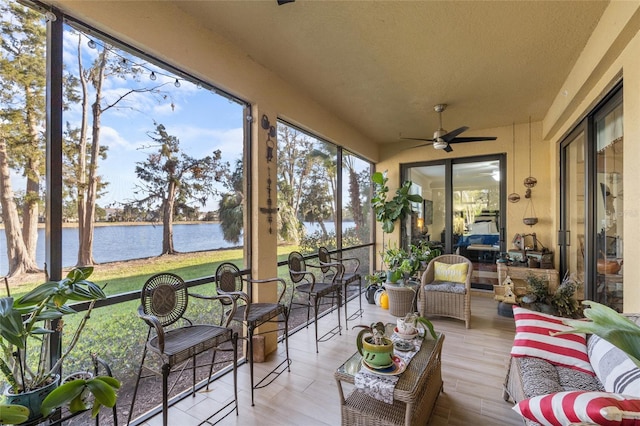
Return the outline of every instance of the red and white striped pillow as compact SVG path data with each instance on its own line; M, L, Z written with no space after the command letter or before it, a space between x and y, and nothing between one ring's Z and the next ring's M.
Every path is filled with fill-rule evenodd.
M605 392L571 391L566 391L547 395L542 395L521 401L512 408L517 412L528 419L543 425L560 426L578 423L587 423L605 426L619 425L630 426L640 426L640 398Z
M565 325L562 318L514 306L513 310L516 327L516 334L510 354L515 357L534 357L543 359L553 364L572 368L594 376L594 372L590 363L587 351L585 335L580 333L570 333L552 337L549 333L571 330L569 326Z

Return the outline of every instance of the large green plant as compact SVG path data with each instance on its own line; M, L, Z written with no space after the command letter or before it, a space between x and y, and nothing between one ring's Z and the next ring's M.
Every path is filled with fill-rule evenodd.
M92 266L72 269L65 278L59 281L51 281L41 284L25 295L17 299L9 296L0 299L0 372L13 394L28 392L39 388L48 383L59 371L64 360L77 343L93 308L95 301L106 297L102 289L97 285L87 279L93 271ZM102 405L113 407L116 401L116 390L121 384L115 378L102 376L91 379L78 379L70 381L54 390L43 402L42 415L46 416L53 410L67 403L72 413L86 409L83 394L86 389L94 395L93 414L96 415ZM73 333L70 343L56 363L52 366L48 367L49 341L48 336L53 333L47 323L52 320L61 320L63 316L76 313L74 309L67 305L68 301L91 301L89 308ZM15 423L15 414L24 411L17 406L0 406L0 423ZM12 416L4 419L3 415Z
M393 232L396 221L405 219L411 212L411 203L417 203L422 202L422 197L417 194L409 194L412 181L405 181L400 188L397 189L394 197L387 200L389 194L387 171L383 172L375 172L372 176L372 181L374 184L374 192L371 203L377 221L382 223L383 232L388 233Z
M563 334L571 332L576 332L594 334L609 342L613 345L624 351L635 364L640 368L640 327L630 320L607 306L591 301L586 300L581 303L590 307L584 309L584 316L591 321L568 319L562 321L574 329L572 330L555 334Z

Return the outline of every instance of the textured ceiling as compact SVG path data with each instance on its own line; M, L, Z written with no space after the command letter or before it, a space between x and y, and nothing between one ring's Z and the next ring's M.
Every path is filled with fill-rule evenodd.
M438 126L438 118L432 107L438 103L450 104L443 116L443 128L450 130L465 125L471 129L462 136L473 136L475 129L484 129L542 119L605 9L608 2L594 1L324 1L301 0L278 6L276 0L246 1L183 1L176 4L205 26L229 39L254 60L305 92L326 108L344 119L365 135L380 143L398 141L399 135L413 137L431 137Z

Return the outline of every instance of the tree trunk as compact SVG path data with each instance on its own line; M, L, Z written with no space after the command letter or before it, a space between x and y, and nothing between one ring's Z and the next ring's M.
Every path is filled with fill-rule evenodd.
M36 262L36 251L38 235L39 209L38 200L39 202L39 182L38 165L33 163L38 163L38 161L32 158L28 158L26 166L27 177L26 188L26 194L23 207L22 222L22 237L25 244L26 253L35 264Z
M76 171L77 201L78 229L78 241L79 245L77 261L78 265L83 265L85 260L82 255L85 245L91 244L82 240L86 234L85 226L86 180L86 173L87 155L86 151L87 143L88 121L89 113L87 79L84 73L81 56L81 42L82 38L79 33L78 40L78 49L77 53L78 61L78 72L81 89L81 124L78 143L78 153Z
M36 253L38 234L40 187L40 174L41 160L40 162L41 151L39 145L38 124L29 88L25 88L27 104L26 107L26 121L31 152L27 154L25 169L25 174L27 179L26 186L26 191L22 216L23 224L22 235L28 255L33 263L36 264Z
M2 207L2 216L4 224L7 246L7 252L9 264L8 276L13 276L28 272L39 272L35 260L31 259L28 255L26 246L22 237L18 212L11 183L10 170L7 159L7 147L5 138L0 135L0 204Z
M162 254L175 254L173 242L173 213L175 198L176 189L177 191L175 180L170 180L167 192L167 197L163 203L163 241Z
M364 225L364 219L360 197L360 187L357 174L351 167L349 170L349 189L350 201L353 218L358 236L360 231Z
M100 145L100 131L101 115L102 87L104 79L104 72L107 61L107 54L104 50L97 70L97 75L95 78L95 90L96 88L95 100L92 106L92 117L93 121L92 126L91 154L86 185L87 189L84 212L83 231L80 242L78 257L78 264L79 266L96 264L93 255L93 240L95 216L95 208L97 197L97 188L98 174L97 174Z

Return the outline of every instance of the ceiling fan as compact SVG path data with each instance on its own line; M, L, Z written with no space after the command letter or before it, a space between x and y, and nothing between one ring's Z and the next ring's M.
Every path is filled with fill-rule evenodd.
M466 125L449 132L442 128L442 112L447 108L447 104L438 104L434 106L434 110L439 114L439 129L434 132L433 138L430 139L426 138L401 138L408 140L426 141L427 143L415 146L414 148L432 144L435 149L441 149L447 152L453 151L450 144L455 143L459 143L481 141L487 141L496 140L496 137L458 137L458 135L469 129Z

